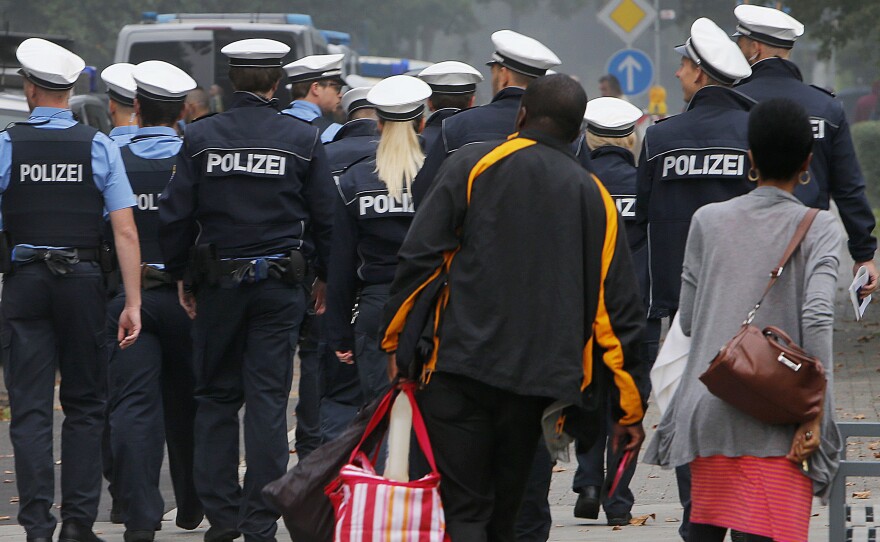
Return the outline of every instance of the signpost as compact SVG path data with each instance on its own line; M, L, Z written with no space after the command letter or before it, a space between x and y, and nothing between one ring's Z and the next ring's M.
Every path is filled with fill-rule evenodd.
M657 12L647 0L610 0L597 15L599 21L605 25L621 38L627 46L631 47L634 41L653 23L657 16Z
M624 49L614 54L609 60L607 67L607 72L617 77L620 82L624 94L628 96L638 95L648 90L653 80L654 70L650 59L643 51L636 49Z

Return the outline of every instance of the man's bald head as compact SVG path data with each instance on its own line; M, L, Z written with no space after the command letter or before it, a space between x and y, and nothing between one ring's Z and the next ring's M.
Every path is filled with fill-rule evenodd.
M187 94L185 101L185 121L190 122L210 113L210 97L206 91L201 87L197 87Z
M572 141L578 137L587 102L587 96L582 86L568 75L556 74L538 78L531 83L524 93L521 103L517 125L519 129L535 129L562 140Z

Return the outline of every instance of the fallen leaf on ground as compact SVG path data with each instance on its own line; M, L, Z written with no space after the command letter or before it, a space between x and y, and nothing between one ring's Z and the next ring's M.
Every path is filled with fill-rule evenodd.
M819 513L814 513L810 516L813 517L818 517L819 515Z
M874 454L874 458L880 458L880 452L875 452Z
M12 504L19 503L19 497L15 496L13 497L11 497L9 502Z
M659 478L659 475L657 475L651 474L653 475L649 475L648 478Z
M9 521L11 519L10 516L0 516L0 521Z
M858 420L863 420L866 418L865 415L859 414L854 416L853 415L853 419Z
M647 524L648 520L656 520L656 514L651 513L646 515L633 517L628 524L638 526L643 526Z
M667 518L666 517L665 522L670 523L676 523L681 521L677 518Z
M61 463L61 460L57 460L55 463L55 465L61 465L62 461Z
M10 470L4 470L4 474L13 474L14 472Z
M844 485L848 487L849 487L857 485L854 483L856 482L848 482Z
M612 529L612 531L619 531L623 529L623 527L619 526L614 526Z
M552 468L552 472L557 473L566 472L567 470L566 468L559 466L555 466Z
M3 482L4 484L8 484L13 483L13 480L9 479L4 479Z
M866 490L868 491L857 492L853 492L852 496L857 499L866 499L870 498L871 494L871 490Z
M876 450L880 449L880 441L877 441L869 443L868 448L871 450Z

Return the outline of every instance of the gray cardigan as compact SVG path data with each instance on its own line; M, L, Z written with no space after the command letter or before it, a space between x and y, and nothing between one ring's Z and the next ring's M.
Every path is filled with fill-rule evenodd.
M669 468L686 464L698 456L707 457L712 455L770 457L787 455L796 426L767 425L739 411L711 394L699 379L721 347L735 334L765 288L771 271L779 261L806 209L793 195L773 187L765 186L729 201L704 206L693 216L684 257L679 311L682 330L693 339L683 379L645 454L645 462ZM838 465L841 439L834 422L832 340L835 290L843 237L838 221L830 212L822 211L818 215L806 237L761 307L753 324L760 328L770 324L780 327L808 352L820 359L825 366L828 382L820 450L811 456L809 476L814 482L814 493L825 498Z

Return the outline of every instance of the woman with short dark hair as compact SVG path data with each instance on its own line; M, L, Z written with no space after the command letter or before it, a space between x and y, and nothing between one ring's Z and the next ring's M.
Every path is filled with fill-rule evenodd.
M683 332L692 337L690 356L680 385L647 450L646 461L670 468L689 464L693 473L690 541L722 541L728 528L745 533L748 541L806 542L813 494L826 498L838 465L841 440L833 421L832 374L832 341L834 298L843 236L837 219L828 211L820 211L806 236L763 303L754 323L759 329L771 324L784 330L798 344L823 363L829 382L822 416L801 425L771 425L758 420L711 394L699 378L724 344L733 337L767 285L769 271L777 264L807 210L792 194L798 183L809 183L813 140L809 117L799 105L788 99L775 99L757 105L750 113L748 131L752 168L748 177L758 185L750 194L700 208L692 219L684 261L680 305L680 321Z

